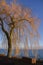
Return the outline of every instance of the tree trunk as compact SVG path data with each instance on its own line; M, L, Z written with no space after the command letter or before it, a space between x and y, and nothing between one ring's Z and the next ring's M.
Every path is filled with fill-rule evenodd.
M2 29L6 36L8 41L8 51L7 55L10 59L11 57L12 49L11 38L7 32L3 27Z
M8 50L7 57L11 58L12 48L11 38L5 29L3 29L3 31L5 34L7 38L8 42Z
M8 42L8 52L7 56L10 58L11 58L12 50L12 48L11 37L9 37Z
M7 38L8 42L8 51L7 55L10 59L11 58L12 48L11 39L11 35L10 37L8 33L4 28L3 20L0 18L2 30L5 34Z
M11 38L7 32L7 30L6 32L3 28L3 31L5 34L7 38L8 42L8 51L7 55L10 59L11 58L12 48Z

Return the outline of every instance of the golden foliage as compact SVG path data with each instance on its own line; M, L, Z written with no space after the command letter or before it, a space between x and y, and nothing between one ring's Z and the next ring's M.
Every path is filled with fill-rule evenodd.
M12 30L12 41L14 43L15 46L17 44L17 40L18 40L18 46L20 45L20 41L23 40L23 37L25 39L26 36L26 41L27 41L27 35L28 35L28 32L30 34L30 39L32 39L31 41L34 39L35 35L37 35L38 27L39 27L39 20L36 17L32 17L32 12L31 12L31 9L25 8L17 4L14 4L13 2L11 4L7 4L6 1L3 0L3 1L0 2L0 17L2 20L6 22L6 25L8 25L9 28L10 28L10 30L13 28L13 30ZM28 42L26 42L26 45L25 46L28 46L28 44L27 44ZM18 50L17 50L17 53L18 53ZM26 24L29 24L29 25ZM10 35L10 32L9 32ZM28 48L28 47L25 47ZM30 27L29 26L30 25ZM31 28L29 29L29 28ZM18 30L18 29L20 29ZM3 16L3 17L2 16ZM6 20L6 21L5 20ZM29 37L28 37L29 38ZM24 42L24 41L23 41Z

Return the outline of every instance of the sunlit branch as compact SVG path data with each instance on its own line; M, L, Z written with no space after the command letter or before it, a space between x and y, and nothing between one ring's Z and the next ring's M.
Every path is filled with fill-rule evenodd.
M29 23L31 23L30 19L19 19L21 20L14 21L8 24L9 25L13 25L17 22L20 21L18 22L23 21L29 21Z

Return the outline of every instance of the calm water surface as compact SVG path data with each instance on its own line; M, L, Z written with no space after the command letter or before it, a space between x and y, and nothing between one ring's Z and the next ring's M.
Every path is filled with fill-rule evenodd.
M37 51L38 55L37 58L39 59L43 59L43 49ZM0 49L0 54L4 54L7 55L7 50L5 49ZM35 57L32 52L32 50L29 50L28 53L29 57L32 57L30 58ZM20 52L18 56L23 57L24 55L24 51L22 50L20 50ZM16 55L15 54L15 50L12 51L12 56Z

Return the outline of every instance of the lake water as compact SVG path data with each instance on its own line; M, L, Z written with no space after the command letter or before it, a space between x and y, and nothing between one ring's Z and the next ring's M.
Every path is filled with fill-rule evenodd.
M37 59L38 58L39 59L43 59L43 49L39 50L38 50L37 54L38 53ZM0 49L0 54L4 54L7 55L7 50L5 49ZM35 57L32 53L32 50L30 50L28 51L29 57L32 57L30 58ZM20 52L18 56L23 57L24 55L24 51L22 50L20 50ZM16 55L15 54L14 50L15 51L14 49L12 52L12 56Z

